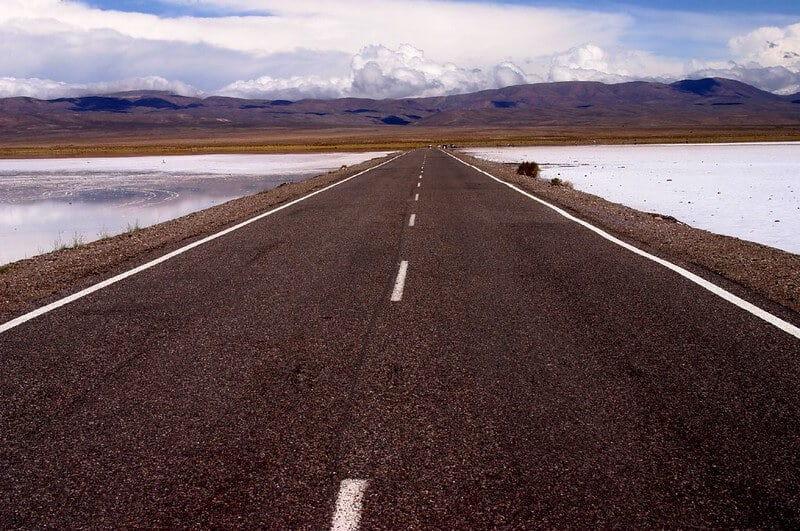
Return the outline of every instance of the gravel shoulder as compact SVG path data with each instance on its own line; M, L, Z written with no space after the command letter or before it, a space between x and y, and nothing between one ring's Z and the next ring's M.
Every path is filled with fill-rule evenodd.
M297 183L291 183L255 195L242 198L170 221L70 249L53 252L0 267L0 322L4 322L214 233L259 214L269 209L327 186L386 160L389 155ZM628 241L634 241L655 254L698 266L742 286L796 313L800 313L800 256L758 244L694 228L657 214L641 212L586 193L517 175L513 165L489 162L462 154L462 158L494 175L517 185Z

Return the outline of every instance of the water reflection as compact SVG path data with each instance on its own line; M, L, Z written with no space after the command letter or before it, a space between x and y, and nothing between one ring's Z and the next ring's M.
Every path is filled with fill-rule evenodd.
M12 161L0 161L0 265L63 247L90 241L168 220L240 197L275 187L284 182L297 181L325 171L371 158L380 154L341 154L331 155L226 155L164 158L142 157L119 159L83 159Z

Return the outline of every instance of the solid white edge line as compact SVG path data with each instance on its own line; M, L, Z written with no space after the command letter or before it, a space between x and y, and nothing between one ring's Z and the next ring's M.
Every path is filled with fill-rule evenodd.
M563 210L531 194L512 184L502 180L479 168L460 159L452 154L444 152L448 155L463 164L483 174L533 200L553 210L564 217L581 225L611 242L616 244L636 254L659 264L673 271L694 283L729 302L774 326L795 337L800 339L800 328L766 311L689 271L675 264L646 252L615 237L595 226L570 214Z
M401 261L395 283L393 293L392 291L391 300L393 302L398 302L402 300L402 299L407 272L408 266L408 261Z
M351 479L344 479L341 483L336 503L331 525L331 531L356 531L359 527L361 517L363 497L367 486L367 480Z
M415 225L416 215L417 214L411 214L409 220L409 227L413 227Z
M404 155L404 152L388 160L360 172L347 178L332 184L249 219L236 225L192 243L128 271L91 286L83 290L25 314L0 325L0 333L5 332L44 314L75 301L159 264L195 248L246 226L307 199L369 172L393 161Z

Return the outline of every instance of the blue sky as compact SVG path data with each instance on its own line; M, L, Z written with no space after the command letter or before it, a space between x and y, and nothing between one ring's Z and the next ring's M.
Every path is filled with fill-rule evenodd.
M269 11L250 8L244 9L234 7L218 6L192 2L188 3L179 3L157 0L87 0L83 4L100 9L109 10L115 10L134 13L145 13L168 17L184 17L188 16L203 17L244 16L269 15Z
M268 14L269 10L225 8L221 7L216 8L196 2L176 3L159 0L87 0L85 4L102 9L114 9L129 12L140 12L168 16L214 16ZM751 0L670 0L668 6L672 10L678 10L703 13L733 12L738 13L764 13L790 15L800 15L800 3L795 0L776 0L755 2ZM474 3L536 6L545 7L584 9L598 9L606 11L616 11L628 8L638 8L661 9L667 7L663 1L649 0L632 0L625 2L578 0L564 2L512 0L501 0L497 2L487 2L483 0L470 0Z
M800 14L800 4L794 0L773 0L756 2L752 0L672 0L668 2L653 0L632 0L623 2L580 0L576 0L561 2L513 0L505 0L498 3L507 4L555 7L568 7L580 9L597 9L614 11L629 8L646 8L660 10L664 9L706 13L732 12L741 13L768 13L792 15ZM486 3L481 0L475 0L476 3Z
M0 96L21 95L44 97L138 89L158 89L187 94L277 98L364 96L377 98L442 95L522 83L582 80L612 83L636 80L669 81L707 76L731 77L783 95L800 92L800 2L785 0L760 1L632 0L624 2L577 0L568 2L489 0L105 0L4 0L0 16Z

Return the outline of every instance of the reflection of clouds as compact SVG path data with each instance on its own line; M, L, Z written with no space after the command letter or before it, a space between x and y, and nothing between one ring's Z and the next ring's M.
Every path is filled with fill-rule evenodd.
M0 205L0 264L55 249L57 242L69 244L76 238L85 244L104 236L119 234L134 226L144 227L172 219L233 199L237 195L195 195L166 202L162 201L155 204L130 204L121 206L114 203L84 202L67 203L56 201L22 204Z
M362 161L382 154L371 153L343 154L316 155L223 155L168 157L143 157L112 159L0 160L0 264L55 249L56 242L70 244L77 236L84 244L108 235L120 234L133 226L143 227L172 219L240 197L275 187L282 182L302 180L308 176Z
M0 232L6 232L9 228L22 227L28 230L36 228L46 228L58 231L68 230L69 227L82 225L94 227L109 226L125 226L124 220L137 219L141 223L148 220L153 222L170 219L213 205L228 201L240 196L223 194L197 194L190 197L180 197L176 195L176 199L168 202L162 201L151 204L130 203L125 205L119 205L114 202L75 202L71 204L57 201L48 201L29 204L20 204L0 205Z
M200 192L224 195L243 195L270 188L282 182L295 180L362 161L381 154L338 153L334 154L233 155L215 155L78 159L0 160L0 203L36 202L44 199L91 202L107 202L116 198L118 205L143 204L173 200L178 196Z
M154 176L129 174L123 177L98 176L89 179L84 176L65 176L55 179L38 179L34 176L14 182L9 182L0 176L4 185L0 199L0 203L33 203L41 201L95 203L105 204L112 203L122 206L137 205L148 206L174 200L183 195L211 195L230 196L243 195L271 188L284 181L293 181L305 178L307 174L283 174L279 176L241 176L221 177L217 175L203 176L181 176L165 175Z
M123 177L132 177L138 182L145 179L163 180L181 175L198 178L214 178L223 175L254 175L267 176L283 173L293 174L325 171L339 167L343 164L351 165L386 153L325 153L321 154L232 155L189 155L158 157L135 157L72 159L38 159L0 160L0 182L5 182L6 176L19 176L23 178L33 174L48 175L59 179L65 176L78 177L88 175L94 178L104 175Z
M68 217L62 204L48 201L29 205L4 205L0 204L0 232L5 232L7 227L32 226L40 224L51 224L60 222Z

